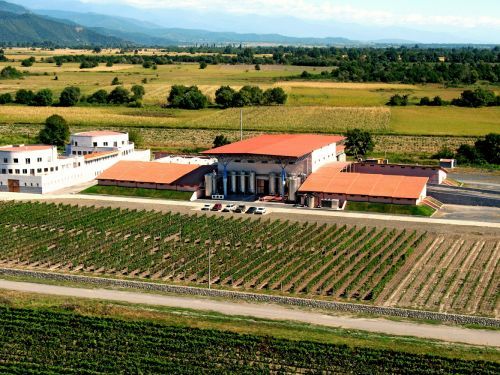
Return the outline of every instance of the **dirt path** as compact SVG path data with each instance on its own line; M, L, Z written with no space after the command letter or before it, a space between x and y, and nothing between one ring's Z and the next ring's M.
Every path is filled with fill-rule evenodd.
M217 312L230 315L248 316L263 319L295 321L332 327L340 327L348 329L356 329L393 335L411 336L485 346L500 347L500 332L491 330L470 329L455 326L433 325L377 319L359 318L328 315L323 313L287 308L279 305L225 302L216 300L187 297L179 297L103 289L88 289L31 283L0 280L0 288L19 291L81 298L85 298L125 302L150 305L167 306Z

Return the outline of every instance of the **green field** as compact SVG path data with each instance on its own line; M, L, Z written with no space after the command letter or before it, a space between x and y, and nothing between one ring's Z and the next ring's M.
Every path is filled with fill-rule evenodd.
M151 198L163 199L186 200L190 200L192 193L190 192L186 192L170 190L162 190L138 188L130 188L114 186L102 186L96 185L86 189L81 192L81 194L115 195L116 196L142 197Z
M92 305L74 300L68 303L43 302L51 306L24 308L0 307L0 370L3 374L48 373L148 373L152 374L233 373L245 374L266 373L330 373L381 373L394 372L435 374L439 373L492 374L499 371L498 353L492 350L440 344L422 340L401 338L288 323L258 321L239 318L239 323L234 319L211 313L200 315L188 310L127 308L123 306L100 303ZM240 330L253 330L253 333L236 333L218 328L221 324ZM20 301L6 297L7 306ZM40 298L32 298L31 304L40 304ZM291 338L278 338L273 336L295 336ZM394 345L391 349L385 348L389 342ZM113 313L113 318L105 316Z
M396 214L408 215L425 216L431 216L435 212L432 208L425 206L410 206L406 205L386 204L382 203L360 202L348 202L348 203L345 209L348 211L373 212L377 213Z

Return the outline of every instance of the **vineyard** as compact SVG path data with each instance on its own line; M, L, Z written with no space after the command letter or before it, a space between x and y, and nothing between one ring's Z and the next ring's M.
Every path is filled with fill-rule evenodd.
M237 373L241 374L290 373L404 373L435 374L439 373L490 374L498 373L499 365L495 362L464 360L386 350L280 339L212 330L173 326L143 321L129 321L33 309L16 309L0 307L0 370L1 374L52 373L146 373L150 374Z
M445 239L439 235L413 230L281 221L229 216L186 215L169 213L37 203L1 203L0 208L0 266L32 268L66 272L80 272L118 277L132 277L186 285L206 286L210 283L212 287L272 293L383 303L390 305L418 307L449 312L456 311L497 316L497 304L499 245L498 239Z

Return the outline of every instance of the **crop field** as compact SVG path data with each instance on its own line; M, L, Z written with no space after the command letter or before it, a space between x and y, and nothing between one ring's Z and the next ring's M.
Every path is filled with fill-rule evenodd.
M4 374L49 373L146 373L151 374L236 373L240 374L289 373L406 373L435 374L439 373L488 374L498 373L499 367L497 362L408 353L403 351L375 349L309 341L300 341L207 329L201 329L137 320L127 320L81 315L77 313L51 311L47 309L24 309L0 307L0 372Z
M83 207L36 203L1 203L0 208L0 237L2 241L0 252L0 266L25 267L71 272L81 272L122 277L133 277L172 283L207 286L209 280L214 287L324 298L392 303L398 306L407 305L406 299L400 300L402 283L393 283L406 275L413 275L425 269L420 265L434 252L433 248L440 239L436 234L414 230L265 220L245 217L205 216ZM446 263L435 271L461 275L454 282L445 284L444 295L455 295L458 290L468 294L454 302L436 306L433 299L425 300L422 307L450 312L465 309L471 313L497 316L497 302L498 272L494 272L498 262L498 238L467 239L456 240L478 245L470 256L465 247L458 255L468 258L456 266L445 268ZM477 271L488 258L488 273L482 274ZM427 278L409 286L416 292ZM444 244L441 251L446 252Z

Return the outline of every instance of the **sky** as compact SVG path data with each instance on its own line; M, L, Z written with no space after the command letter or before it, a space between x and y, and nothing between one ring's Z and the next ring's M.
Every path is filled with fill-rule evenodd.
M182 27L183 20L190 29L198 22L202 28L211 27L215 31L256 32L278 32L283 29L282 34L301 36L339 36L346 37L369 36L372 32L374 38L385 37L404 38L405 30L422 31L420 40L436 42L441 38L443 42L467 42L500 43L500 0L348 0L147 0L13 0L19 3L39 8L56 9L53 4L71 7L71 3L80 2L91 11L114 10L120 15L134 16L134 11L126 13L125 9L137 8L136 17L147 18L156 23L169 23L165 26ZM352 35L331 35L332 32L352 33ZM251 30L252 19L259 30ZM409 33L409 40L420 34ZM272 20L273 25L266 24L265 20Z

